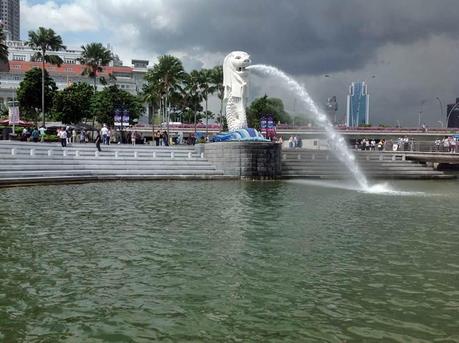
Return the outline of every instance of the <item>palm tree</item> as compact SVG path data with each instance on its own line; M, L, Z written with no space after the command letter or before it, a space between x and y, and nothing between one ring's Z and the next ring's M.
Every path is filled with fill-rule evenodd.
M93 79L94 87L94 91L97 92L97 78L98 74L103 72L103 67L109 65L113 60L113 55L111 51L106 48L100 43L90 43L85 46L82 46L82 52L81 57L77 60L83 65L85 65L85 69L83 71L83 75L88 76ZM101 83L106 83L105 79L101 77ZM109 77L112 78L111 74Z
M197 120L197 108L203 98L202 91L200 87L200 81L201 75L199 71L195 70L188 74L184 80L184 91L187 97L188 103L193 107L194 117L194 130L196 135L197 128L196 130Z
M81 57L77 60L83 65L85 65L82 75L88 76L93 79L94 87L94 94L98 93L97 92L97 78L98 74L103 72L103 68L108 65L113 59L113 55L111 51L103 46L102 43L97 43L93 42L88 44L85 46L81 46L82 50ZM101 77L101 84L107 84L106 78ZM93 128L95 125L95 112L93 115ZM109 79L113 79L113 75L109 75Z
M3 31L3 29L0 25L0 60L3 62L7 63L8 61L8 47L9 46L5 45L5 35Z
M159 107L161 103L161 96L159 88L160 87L156 84L147 83L143 85L142 93L143 97L143 101L147 102L151 107L152 109L152 116L151 118L152 130L153 138L155 133L154 129L155 115L155 108Z
M217 88L213 83L213 71L210 69L201 69L199 73L199 86L201 90L202 97L205 102L206 127L206 138L208 135L208 96L212 94L214 94L217 89Z
M166 120L167 120L167 130L169 133L169 114L168 109L171 105L169 102L171 94L178 90L185 76L185 72L181 61L176 57L169 55L164 55L159 57L158 62L148 74L145 78L149 83L157 85L159 93L162 97L162 102L164 107Z
M219 65L220 66L215 66L211 71L211 75L212 83L214 86L217 93L217 97L219 98L221 103L220 110L220 122L221 128L223 123L222 119L223 107L224 92L223 79L223 66Z
M45 126L45 63L47 63L60 66L63 62L61 58L57 55L51 54L47 54L48 51L59 51L67 48L63 44L62 38L53 31L55 30L39 27L37 31L29 31L28 35L30 40L25 43L32 48L38 50L32 57L33 61L42 61L42 108L43 126Z

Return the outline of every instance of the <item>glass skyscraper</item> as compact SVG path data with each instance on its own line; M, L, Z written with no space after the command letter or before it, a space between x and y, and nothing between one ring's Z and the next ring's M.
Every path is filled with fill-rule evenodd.
M20 40L20 0L0 0L0 20L7 40L13 40L17 41Z
M347 116L346 123L348 127L357 127L361 125L369 124L369 96L366 83L364 82L353 82L349 89L349 93L347 97Z

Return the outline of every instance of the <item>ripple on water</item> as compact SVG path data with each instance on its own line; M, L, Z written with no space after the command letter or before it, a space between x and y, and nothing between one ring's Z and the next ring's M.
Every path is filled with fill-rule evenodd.
M457 338L459 234L455 227L457 195L389 197L332 187L324 188L314 184L231 182L178 182L126 183L112 183L9 189L0 189L0 341L101 341L146 342L162 339L174 341L304 341L331 342L375 340L407 342L438 341ZM402 190L427 193L444 185L399 183ZM457 190L457 184L449 184L448 189Z

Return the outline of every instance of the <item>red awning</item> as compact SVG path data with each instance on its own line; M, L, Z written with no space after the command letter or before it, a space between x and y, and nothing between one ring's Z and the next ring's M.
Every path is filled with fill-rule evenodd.
M35 123L26 121L20 120L19 119L19 123L14 125L21 126L29 127L34 126L34 124ZM0 120L0 125L7 126L9 126L9 119L2 119L4 120Z

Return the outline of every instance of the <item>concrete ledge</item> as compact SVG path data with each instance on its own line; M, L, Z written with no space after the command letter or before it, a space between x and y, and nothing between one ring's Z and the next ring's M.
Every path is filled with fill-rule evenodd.
M220 180L235 180L239 179L238 177L221 175L120 175L116 176L110 175L105 176L80 176L76 177L72 176L68 177L63 176L49 177L33 177L17 179L18 178L4 179L0 179L0 188L20 187L61 184L79 184L97 182L124 181L183 181L192 180L197 181Z
M203 153L205 158L219 170L223 170L225 175L248 179L275 179L280 178L282 173L281 158L281 145L276 143L265 142L230 141L232 142L224 142L200 144L197 147L198 154Z

